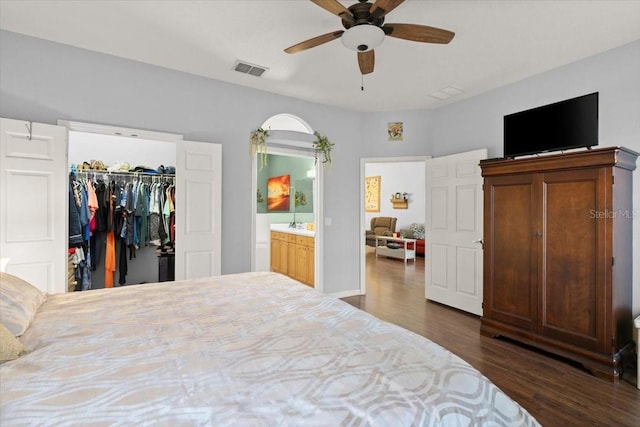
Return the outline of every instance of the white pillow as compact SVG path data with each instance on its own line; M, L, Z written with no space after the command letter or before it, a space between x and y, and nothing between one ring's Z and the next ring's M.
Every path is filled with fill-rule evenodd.
M0 272L0 323L6 327L16 337L22 335L28 327L33 319L36 312L45 299L45 294L29 283L17 277L5 272Z

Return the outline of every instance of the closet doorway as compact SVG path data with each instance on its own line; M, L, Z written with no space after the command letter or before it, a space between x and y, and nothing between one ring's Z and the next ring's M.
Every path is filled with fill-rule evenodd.
M108 221L113 224L115 244L111 245L116 269L111 273L109 287L119 285L149 283L174 278L174 267L175 217L179 214L174 208L172 217L163 215L164 204L173 204L172 199L166 195L175 189L176 142L135 138L126 136L98 134L70 131L68 153L69 170L74 171L72 184L82 189L90 185L94 187L100 207L94 214L95 219L89 241L87 259L91 273L90 289L105 288L105 261L107 254L107 219L109 215L107 202L109 186L113 185L116 209L112 216L119 218ZM145 206L155 220L136 225L136 200L142 197L146 198ZM120 230L128 218L129 222L124 228L129 231L129 245L125 236L120 236ZM167 264L167 273L161 277L158 266L160 261ZM129 192L129 206L121 206L119 197L126 197ZM169 174L164 168L173 168ZM137 232L133 235L134 225ZM163 235L161 240L159 229Z
M279 161L306 164L305 170L296 174L291 183L290 208L276 213L270 213L260 208L258 204L266 204L268 195L263 183L258 186L258 176L263 177L265 166L261 167L259 154L252 163L252 246L251 263L252 271L271 271L271 231L273 227L286 226L290 223L299 223L298 227L313 229L314 238L313 257L313 271L311 281L316 289L322 292L322 266L321 262L322 246L322 207L323 169L320 163L316 163L312 143L315 139L312 128L298 117L290 114L280 114L270 118L262 125L262 129L268 129L270 134L267 143L267 155ZM303 208L302 203L308 203ZM295 200L298 192L298 201Z
M221 275L221 146L217 144L186 141L179 135L70 122L62 122L69 130L68 165L91 165L93 160L100 161L107 171L94 172L94 176L114 178L121 181L134 179L159 184L165 182L174 186L175 196L175 218L171 236L174 243L175 265L172 279L178 280ZM126 284L153 282L160 280L158 246L148 245L137 248L133 259L131 250L128 257ZM97 250L98 259L94 261L95 269L92 279L92 288L102 287L104 282L104 252ZM135 169L137 167L166 173L157 175L122 171ZM117 274L113 284L118 284L121 275ZM99 237L95 245L104 245Z

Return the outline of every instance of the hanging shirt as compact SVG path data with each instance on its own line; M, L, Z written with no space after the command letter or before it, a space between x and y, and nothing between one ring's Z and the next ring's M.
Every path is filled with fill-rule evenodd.
M88 200L87 204L89 211L89 218L92 219L94 218L95 214L99 207L97 196L92 182L86 180L85 185L87 190Z
M115 234L112 229L112 231L108 232L106 238L105 268L105 273L104 284L105 288L109 288L113 287L114 283L114 276L116 269L116 263L115 240Z
M103 180L99 180L96 184L96 194L98 201L98 210L96 214L97 223L96 226L96 230L100 232L107 231L107 224L109 212L108 196L109 196L108 190L107 186Z
M69 218L68 216L69 224L69 247L74 247L78 246L82 244L82 227L80 221L78 209L76 205L74 195L73 184L71 181L69 184Z
M90 229L89 225L90 219L90 211L88 207L88 191L85 185L82 189L82 202L83 206L81 210L80 218L83 225L83 234L84 240L88 241L90 238Z

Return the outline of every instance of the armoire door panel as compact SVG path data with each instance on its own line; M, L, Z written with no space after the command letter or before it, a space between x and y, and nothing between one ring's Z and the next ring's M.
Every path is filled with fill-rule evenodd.
M600 242L604 242L604 222L597 219L592 213L601 206L604 195L600 195L599 175L597 168L579 171L548 173L544 174L541 191L542 209L543 259L540 265L541 290L540 297L542 302L541 325L546 335L587 348L596 349L598 340L603 332L601 328L605 295L600 295L598 291L604 287L604 278L598 264Z
M484 214L492 219L489 229L485 231L485 251L490 251L491 255L487 259L489 263L484 270L490 286L485 286L485 310L489 310L492 318L520 327L533 330L537 329L537 304L535 260L535 231L536 227L534 214L535 196L533 188L533 177L529 175L511 177L500 177L489 180L489 188L485 188L485 197L489 198L485 204L491 211Z

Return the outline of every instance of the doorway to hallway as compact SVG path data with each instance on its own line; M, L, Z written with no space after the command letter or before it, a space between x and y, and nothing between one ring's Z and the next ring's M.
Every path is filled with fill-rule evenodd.
M425 164L429 157L419 156L415 157L361 159L361 227L360 288L361 294L365 295L367 284L367 272L376 266L368 261L375 258L375 248L366 244L366 233L371 227L371 218L388 217L395 218L395 232L404 231L408 233L410 229L419 226L424 226L426 209L425 178ZM373 178L378 182L379 187L376 191L377 200L367 206L366 186L367 178ZM396 262L404 268L413 269L413 262L404 263L402 259L390 259L391 262ZM397 194L407 203L393 203ZM424 268L419 275L424 288Z

